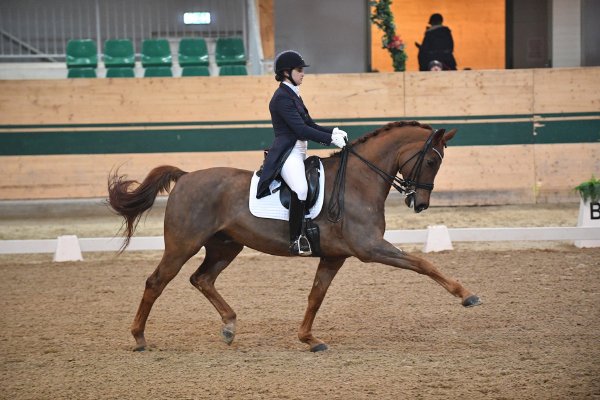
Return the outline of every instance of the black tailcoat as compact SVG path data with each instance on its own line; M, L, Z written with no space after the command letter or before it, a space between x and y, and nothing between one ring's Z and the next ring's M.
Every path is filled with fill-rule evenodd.
M279 174L283 165L293 148L297 140L311 140L326 145L330 145L333 128L322 127L315 123L310 116L301 98L296 95L290 87L281 83L270 101L269 106L275 138L264 162L257 190L257 198L261 198L270 194L269 185Z
M451 31L447 26L434 26L426 31L424 39L420 46L418 57L420 67L420 71L427 71L429 63L434 60L440 61L444 66L444 70L456 70L457 68L456 61L453 55L453 50L454 44Z

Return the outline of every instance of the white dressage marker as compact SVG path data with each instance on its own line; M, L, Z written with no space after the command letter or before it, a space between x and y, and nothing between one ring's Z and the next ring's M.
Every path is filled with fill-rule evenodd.
M55 262L78 261L83 261L81 250L78 239L76 235L67 235L63 236L59 236L57 239L57 246L54 254L53 261Z

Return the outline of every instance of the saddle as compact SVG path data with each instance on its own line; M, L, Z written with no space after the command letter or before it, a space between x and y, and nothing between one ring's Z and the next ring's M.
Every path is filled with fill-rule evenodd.
M320 172L320 158L317 156L310 156L304 161L305 169L305 174L308 186L308 192L306 201L308 209L312 208L315 204L318 198L320 190L319 184ZM289 209L291 198L291 190L285 181L279 175L277 179L281 184L272 193L279 191L279 198L281 203L284 208ZM257 173L257 177L261 175L263 166L262 165ZM265 156L266 158L267 151L265 151Z
M305 174L308 186L308 192L306 201L308 209L312 208L315 204L318 198L320 187L319 188L320 166L320 160L318 156L310 156L304 161L305 169ZM281 185L278 189L280 193L279 196L281 203L286 209L289 209L291 198L291 190L285 181L281 178Z

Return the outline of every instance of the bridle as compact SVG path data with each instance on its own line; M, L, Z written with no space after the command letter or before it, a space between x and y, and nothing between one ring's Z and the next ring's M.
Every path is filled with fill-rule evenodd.
M343 213L344 203L345 177L348 155L352 154L364 163L401 194L407 197L414 196L417 189L423 189L431 192L434 187L433 183L422 183L418 181L426 154L432 149L442 160L444 156L433 145L433 138L438 130L433 130L425 142L423 148L408 159L399 167L398 172L401 172L404 166L416 157L416 161L406 179L398 176L389 174L378 167L374 164L357 153L349 143L341 151L340 158L341 156L340 165L335 180L331 198L328 207L328 220L335 223L341 219Z

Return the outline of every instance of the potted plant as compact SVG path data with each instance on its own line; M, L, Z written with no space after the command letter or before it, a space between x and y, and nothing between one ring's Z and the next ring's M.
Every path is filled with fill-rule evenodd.
M584 203L593 202L597 202L600 198L600 180L596 178L592 175L591 179L587 181L583 182L574 188L579 194L581 198Z
M406 65L407 55L405 51L405 45L403 41L395 31L396 27L394 22L394 18L390 8L392 1L390 0L374 0L369 3L373 8L370 18L373 23L382 30L384 34L382 38L382 48L388 50L392 59L394 71L405 71Z

